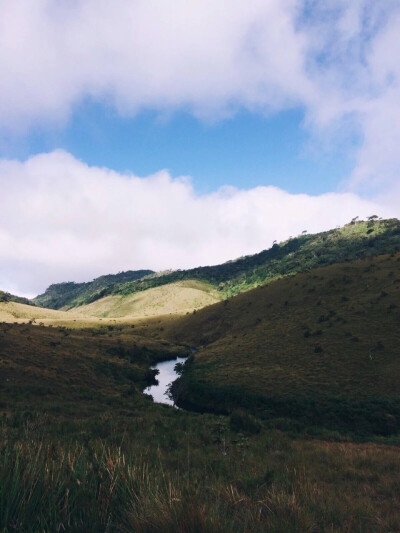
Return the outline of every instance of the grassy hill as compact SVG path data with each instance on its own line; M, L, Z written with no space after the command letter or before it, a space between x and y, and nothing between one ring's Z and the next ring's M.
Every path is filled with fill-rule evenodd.
M117 294L104 297L90 304L73 309L73 312L82 316L111 317L116 318L129 317L133 318L155 316L173 314L184 314L217 302L220 300L220 294L210 285L204 282L188 280L153 288L126 296Z
M0 322L22 322L48 320L53 321L66 320L70 321L74 319L73 315L63 312L45 308L41 308L36 306L10 301L6 302L0 302Z
M240 258L220 265L168 272L154 273L147 271L121 273L115 276L103 276L89 283L77 284L70 282L50 286L43 295L38 296L33 300L35 304L56 309L67 309L91 303L105 297L118 295L124 297L153 288L179 282L197 280L212 286L219 294L218 299L226 298L274 280L313 268L364 257L372 257L379 254L396 252L400 250L400 223L398 219L380 220L374 219L366 221L354 221L342 227L313 235L303 234L279 244L275 243L272 247L257 254ZM106 309L109 302L123 302L112 298L106 302ZM114 313L118 313L114 306Z
M399 318L400 253L320 268L277 281L176 319L174 315L141 320L89 317L69 312L36 308L10 302L0 304L0 323L0 531L82 531L94 533L102 531L154 533L198 533L323 532L400 531L398 478ZM204 414L157 405L140 391L155 378L151 364L187 352L187 346L199 347L175 391L183 405L213 412ZM35 313L37 325L12 323L31 319ZM54 327L39 326L40 321Z
M70 308L90 303L102 297L110 292L111 288L117 284L129 282L140 279L154 272L150 270L139 270L123 272L114 275L110 274L101 276L90 282L77 283L73 282L67 282L50 285L45 292L32 300L34 304L39 306L53 309Z
M400 428L400 270L400 254L392 254L319 268L257 288L182 318L163 324L163 334L174 341L184 342L199 348L180 380L173 387L174 394L180 405L199 410L228 413L237 408L248 409L264 420L276 419L280 425L322 425L332 428L346 429L355 433L396 433Z
M2 379L0 385L0 411L6 415L17 410L28 410L40 411L44 409L56 413L61 410L74 416L82 417L101 412L105 409L115 408L126 409L133 408L138 397L145 399L140 392L147 384L154 383L154 374L149 368L153 363L184 354L186 350L166 342L162 342L137 335L132 328L123 329L112 325L73 329L65 326L51 327L29 324L13 324L2 322L0 326L0 363Z
M226 298L282 277L291 275L317 267L355 259L400 251L400 221L396 219L381 220L372 219L367 221L354 221L342 227L313 235L304 234L281 243L276 243L269 249L254 255L247 256L219 265L155 274L140 280L116 285L111 290L113 294L125 295L182 280L201 280L211 284L220 292L222 298Z

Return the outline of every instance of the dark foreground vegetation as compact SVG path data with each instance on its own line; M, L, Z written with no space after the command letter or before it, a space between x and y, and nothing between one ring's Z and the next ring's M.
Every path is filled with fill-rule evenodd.
M229 413L236 408L243 408L281 429L293 429L316 425L357 435L391 435L400 432L400 272L400 253L381 256L320 268L261 287L199 311L194 315L175 320L164 333L199 348L179 380L175 382L172 391L179 405L196 410Z
M282 432L262 429L256 434L231 429L228 417L190 414L164 407L150 406L146 410L136 409L128 417L105 411L98 419L52 419L44 414L16 414L2 422L0 452L0 531L41 532L71 531L76 532L140 532L144 533L237 532L383 532L400 531L399 510L398 447L371 443L327 442L291 438Z
M250 410L233 409L229 415L198 414L154 404L141 390L155 379L148 366L158 360L176 355L186 349L155 338L153 326L108 325L92 329L74 330L27 325L3 324L0 331L1 363L0 404L0 532L140 532L144 533L239 532L391 532L400 530L399 514L400 490L398 474L399 436L359 436L355 439L345 431L327 431L326 427L300 428L272 427L268 420L252 415ZM139 329L148 330L145 346Z
M313 430L274 428L266 420L237 409L226 416L192 413L154 404L141 390L155 379L149 364L184 352L184 348L156 338L154 327L162 334L159 320L155 324L98 326L92 329L51 328L26 324L2 324L0 328L1 366L0 399L0 532L140 532L144 533L239 532L390 532L400 530L399 514L398 436L361 436L356 443L348 433L314 426Z

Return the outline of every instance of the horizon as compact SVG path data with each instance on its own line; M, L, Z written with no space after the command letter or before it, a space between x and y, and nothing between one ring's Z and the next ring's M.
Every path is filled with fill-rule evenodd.
M3 82L0 92L0 289L17 295L38 295L59 279L89 280L109 272L148 268L156 271L218 264L258 252L305 230L312 234L375 214L384 218L400 218L400 64L392 50L400 49L400 5L390 0L383 7L367 0L354 3L289 0L256 1L250 5L233 2L228 12L222 0L207 5L201 2L165 2L162 6L140 0L120 0L115 7L90 1L12 4L6 0L0 3L0 65Z

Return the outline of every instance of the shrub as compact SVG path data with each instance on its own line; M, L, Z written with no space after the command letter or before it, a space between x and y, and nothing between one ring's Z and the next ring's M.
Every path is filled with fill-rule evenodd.
M258 434L261 430L261 423L253 416L241 410L236 410L231 413L230 418L230 426L233 431L239 432L243 432L251 434Z

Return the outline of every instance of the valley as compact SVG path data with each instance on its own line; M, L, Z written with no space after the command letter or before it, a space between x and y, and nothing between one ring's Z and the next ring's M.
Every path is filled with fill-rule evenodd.
M326 532L399 531L398 453L400 442L400 227L398 222L372 220L275 246L263 253L198 272L182 271L160 275L129 273L129 278L105 276L93 284L60 284L48 289L46 299L56 309L43 306L43 296L28 304L7 297L0 304L0 531L56 531L60 523L69 531L210 532ZM170 391L180 410L153 401L147 392L157 379L154 364L188 357Z

